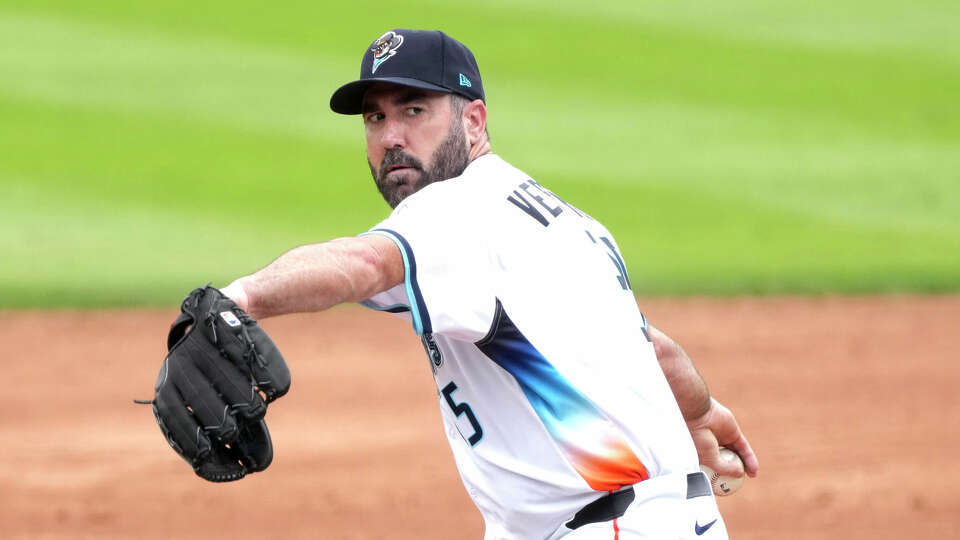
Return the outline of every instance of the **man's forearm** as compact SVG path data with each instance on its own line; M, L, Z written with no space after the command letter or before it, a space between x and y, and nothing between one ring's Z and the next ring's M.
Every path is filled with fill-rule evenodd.
M669 337L651 326L647 332L654 345L659 362L689 429L701 463L722 474L737 476L742 474L738 462L730 462L720 459L719 446L731 448L742 458L745 471L751 476L756 476L759 466L757 458L730 411L711 397L706 384L683 349Z
M698 418L708 412L711 406L709 389L706 384L683 349L672 339L653 327L649 325L648 333L654 346L658 360L665 375L685 420L690 420Z
M253 317L259 319L289 313L319 311L343 302L360 301L402 282L404 270L400 253L391 240L380 236L369 235L360 237L343 238L323 243L301 246L288 251L260 271L235 281L223 289L224 294L232 298Z

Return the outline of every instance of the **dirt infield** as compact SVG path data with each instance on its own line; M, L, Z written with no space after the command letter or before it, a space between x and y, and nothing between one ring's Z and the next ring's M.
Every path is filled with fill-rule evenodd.
M41 313L0 313L0 341L6 345L2 366L7 386L0 411L0 538L173 538L480 539L482 520L463 490L441 428L433 382L420 344L406 323L382 314L347 306L323 314L278 318L264 323L281 347L293 370L294 388L268 412L277 455L270 470L229 485L213 485L198 479L164 443L147 407L132 405L132 398L148 398L164 351L164 334L175 310ZM733 539L945 538L960 535L960 469L956 449L960 447L960 296L833 299L660 299L639 301L649 319L685 345L718 398L734 410L761 459L761 476L720 502Z

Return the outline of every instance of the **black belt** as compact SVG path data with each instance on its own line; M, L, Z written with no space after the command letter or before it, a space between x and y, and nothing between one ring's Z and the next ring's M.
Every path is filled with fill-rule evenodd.
M586 505L576 513L572 520L566 523L566 527L572 530L587 524L609 521L623 515L628 507L636 498L633 486L608 494ZM711 495L711 487L704 473L689 473L687 477L687 499Z

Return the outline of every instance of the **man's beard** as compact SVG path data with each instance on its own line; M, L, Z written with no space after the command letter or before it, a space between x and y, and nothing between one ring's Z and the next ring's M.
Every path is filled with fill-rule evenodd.
M461 120L457 118L452 121L447 137L438 147L432 155L432 166L425 170L421 161L397 148L390 148L385 154L379 170L375 170L372 164L368 161L372 175L380 192L389 205L394 208L406 197L418 191L431 183L456 177L462 174L469 162L469 152L466 145L465 135ZM398 183L387 178L388 168L394 165L401 165L412 168L419 173L419 177L413 180L404 180ZM407 185L407 182L413 182L412 189L408 194L401 193L400 187Z

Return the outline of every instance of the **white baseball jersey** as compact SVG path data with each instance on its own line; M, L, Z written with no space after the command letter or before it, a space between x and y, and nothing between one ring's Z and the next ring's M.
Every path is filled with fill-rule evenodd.
M606 228L495 155L488 154L474 160L460 177L432 184L404 200L389 217L369 232L389 237L400 247L406 269L404 283L370 298L364 305L408 317L425 345L438 388L438 400L450 445L467 491L484 516L487 539L536 539L549 537L586 504L609 492L661 475L699 471L697 454L647 335L645 318L639 311L616 242Z

